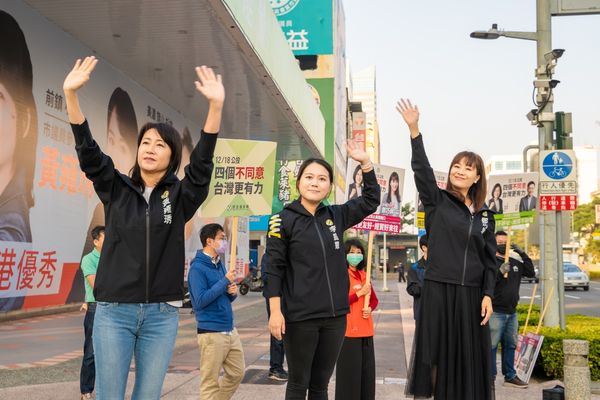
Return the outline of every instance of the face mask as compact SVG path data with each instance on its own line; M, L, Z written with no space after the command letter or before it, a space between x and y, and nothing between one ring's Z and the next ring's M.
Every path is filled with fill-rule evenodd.
M219 246L216 250L218 254L220 254L224 255L227 251L228 244L227 240L220 240L219 242Z
M346 259L347 257L347 262L352 266L356 267L363 259L363 255L362 254L348 253Z
M499 254L503 254L503 256L506 252L506 245L504 244L500 245L497 246L497 251Z

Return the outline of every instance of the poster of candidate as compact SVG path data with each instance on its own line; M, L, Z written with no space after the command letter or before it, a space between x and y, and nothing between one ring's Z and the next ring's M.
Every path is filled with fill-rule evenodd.
M509 174L503 175L491 175L488 179L488 189L489 193L486 199L486 203L489 209L495 212L496 223L497 227L504 227L527 224L533 222L535 213L538 207L538 173L534 172L532 173Z

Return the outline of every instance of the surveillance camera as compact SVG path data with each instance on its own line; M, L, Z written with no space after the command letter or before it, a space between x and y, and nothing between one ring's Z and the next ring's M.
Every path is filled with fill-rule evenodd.
M562 56L565 50L563 49L553 49L552 51L545 54L544 57L548 62L553 61L551 60L556 60Z
M537 121L538 109L532 109L526 114L526 118L531 122L533 123L537 123Z
M550 79L549 86L549 87L553 89L554 88L561 82L558 80L553 80L555 79L551 80Z
M541 89L545 89L550 88L552 89L556 87L560 82L559 80L541 79L537 79L533 81L535 89L536 88Z

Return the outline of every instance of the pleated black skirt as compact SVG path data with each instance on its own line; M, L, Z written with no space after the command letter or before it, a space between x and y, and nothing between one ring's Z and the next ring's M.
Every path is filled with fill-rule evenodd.
M410 398L421 399L433 398L437 400L491 400L491 343L489 325L481 326L481 310L482 292L480 288L469 287L426 280L422 289L420 312L418 316L405 394Z

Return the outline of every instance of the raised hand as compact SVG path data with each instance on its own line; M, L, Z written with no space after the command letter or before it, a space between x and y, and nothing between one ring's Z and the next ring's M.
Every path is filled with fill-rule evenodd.
M195 70L199 80L195 82L196 89L205 96L211 105L222 106L225 98L225 91L222 82L222 78L220 74L215 75L214 71L210 68L205 66L196 67Z
M63 90L66 92L74 92L78 90L85 85L90 78L90 75L98 63L98 59L93 56L88 56L82 62L81 59L77 59L73 68L69 73L65 79L63 86Z
M356 161L362 164L368 163L370 161L369 156L367 152L359 148L357 144L353 141L348 141L347 145L346 145L348 156L355 160Z
M419 117L419 110L417 106L413 106L409 99L401 99L397 104L396 109L402 116L410 131L413 138L419 135L419 131L418 125Z

